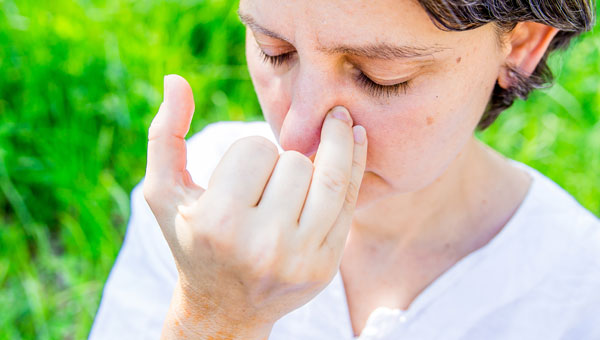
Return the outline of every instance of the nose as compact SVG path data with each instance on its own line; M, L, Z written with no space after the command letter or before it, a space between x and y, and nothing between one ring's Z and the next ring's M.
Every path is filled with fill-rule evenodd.
M326 115L333 107L340 104L333 77L325 72L319 72L316 68L309 69L300 67L292 84L292 94L290 107L285 117L280 131L279 142L281 146L284 150L295 150L309 157L313 158L318 148L320 141L321 128Z

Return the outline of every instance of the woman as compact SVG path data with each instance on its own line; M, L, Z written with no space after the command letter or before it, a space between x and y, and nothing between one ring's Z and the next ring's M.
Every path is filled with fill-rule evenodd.
M475 139L475 127L486 128L513 100L550 80L545 61L549 52L567 44L571 37L592 27L592 5L584 0L507 2L451 0L311 1L241 0L239 14L247 29L247 64L267 123L214 123L189 141L187 153L185 139L194 108L191 88L180 76L165 77L165 99L149 131L147 174L142 189L134 189L132 214L125 245L110 276L91 338L155 338L178 339L354 339L458 339L600 339L600 325L597 314L600 301L600 232L598 220L549 179L523 164L507 160Z

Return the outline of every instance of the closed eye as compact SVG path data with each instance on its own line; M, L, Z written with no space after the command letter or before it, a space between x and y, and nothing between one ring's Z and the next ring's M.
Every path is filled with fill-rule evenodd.
M408 81L402 82L397 84L389 85L382 85L377 83L372 80L361 71L356 77L356 81L371 95L375 97L380 97L385 96L387 97L396 96L400 94L406 94L410 87L410 82Z
M382 85L377 83L372 80L362 72L359 72L356 78L356 82L370 95L374 97L387 97L396 96L400 94L406 94L410 87L410 82L407 81L391 85ZM290 61L295 56L296 52L292 51L274 56L269 55L259 48L260 55L265 63L268 63L275 67L282 66Z
M261 49L259 47L259 50L264 62L269 63L274 66L276 67L281 66L286 63L293 57L296 52L294 51L289 52L282 54L274 56L268 55Z

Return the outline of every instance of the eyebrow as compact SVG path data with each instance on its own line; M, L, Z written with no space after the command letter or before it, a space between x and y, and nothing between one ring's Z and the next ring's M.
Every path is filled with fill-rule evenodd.
M385 43L356 46L343 45L331 47L319 47L319 50L328 54L345 54L360 57L389 60L398 59L418 58L429 57L436 53L440 52L444 49L438 46L431 48L412 46L398 46Z
M290 43L287 39L274 32L263 27L257 24L255 20L250 16L241 12L242 11L238 9L238 15L240 19L241 22L245 25L249 27L254 31L257 31L270 37L285 41L289 43Z
M437 53L447 49L438 45L430 47L408 46L399 46L386 43L377 43L357 46L347 45L342 45L330 47L321 46L317 47L319 51L329 54L343 54L367 58L388 60L430 57ZM285 41L291 44L290 41L278 34L257 24L254 18L238 10L238 15L242 23L255 31L273 38Z

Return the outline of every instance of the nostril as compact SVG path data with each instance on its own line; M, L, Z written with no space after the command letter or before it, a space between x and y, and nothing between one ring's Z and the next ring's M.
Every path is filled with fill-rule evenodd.
M310 158L313 162L316 155L316 153L318 149L318 144L313 146L307 151L302 152L305 156L309 158Z
M314 155L315 157L316 153L315 151L310 151L308 152L303 152L304 155L312 160L314 160Z
M279 136L279 143L284 151L292 150L296 151L308 157L309 157L316 153L319 146L322 123L321 117L316 115L312 116L306 115L292 114L288 113L281 128Z
M315 138L315 136L310 136L306 133L294 133L298 131L292 131L292 133L288 132L280 135L279 143L284 151L292 150L296 151L304 155L309 158L316 153L319 145L320 138Z

